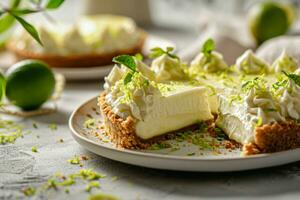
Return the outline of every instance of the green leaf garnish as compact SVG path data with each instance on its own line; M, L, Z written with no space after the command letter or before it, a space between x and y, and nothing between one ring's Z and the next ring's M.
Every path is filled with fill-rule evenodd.
M14 25L15 19L12 15L5 13L5 15L4 13L2 17L1 15L0 22L0 34L3 33L9 29Z
M114 57L112 61L116 63L121 64L125 66L134 72L136 72L136 64L133 56L127 55L119 55L121 56Z
M133 74L129 72L130 73L127 73L126 77L124 79L124 83L125 85L129 83L130 82L131 82Z
M21 0L15 0L11 1L11 8L17 8L20 4Z
M159 47L156 47L151 49L151 54L148 56L151 58L156 58L161 56L165 54L172 58L180 60L179 59L179 57L172 53L174 49L173 47L167 47L166 50L163 50L163 49Z
M63 0L49 0L46 6L47 9L55 9L61 6L61 4L65 1Z
M289 79L293 80L296 85L300 86L300 76L292 73L288 73L284 71L282 71L284 75L288 77Z
M35 26L33 26L27 22L22 18L16 15L15 16L12 12L12 14L14 17L23 27L41 46L42 44L42 43L40 39L39 35L37 31L34 27Z
M39 12L39 10L27 9L17 9L9 11L15 15L24 15L34 13Z
M215 49L215 45L213 40L211 39L209 39L205 41L202 47L202 50L201 50L205 55L206 56L210 56L212 51Z

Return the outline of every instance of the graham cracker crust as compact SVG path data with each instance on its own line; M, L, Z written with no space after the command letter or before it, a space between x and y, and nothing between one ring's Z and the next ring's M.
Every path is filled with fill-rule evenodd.
M52 67L59 68L75 68L86 67L101 66L108 65L112 63L112 58L119 55L123 54L134 55L138 53L141 53L146 39L147 35L143 30L139 30L141 35L139 40L135 46L127 49L122 49L114 52L104 53L95 53L83 54L65 55L67 56L52 54L45 54L33 52L29 50L24 50L17 48L15 44L11 42L7 44L7 49L12 52L16 56L17 60L30 59L37 59L43 61Z
M100 94L98 101L98 105L100 108L104 123L104 129L107 135L114 144L118 147L129 149L144 149L149 147L153 144L162 141L174 138L176 133L180 132L184 130L192 130L198 128L194 125L172 132L146 140L141 139L143 138L138 137L135 131L135 122L134 118L130 117L130 116L125 119L121 118L116 114L112 112L111 106L107 104L105 99L106 93L105 91ZM207 121L208 127L210 127L213 121L212 120Z
M256 128L255 133L255 144L251 143L244 146L244 153L247 155L262 153L269 153L276 152L293 149L300 148L300 124L293 121L288 121L286 122L280 122L268 124Z
M135 130L135 119L129 116L125 119L121 118L116 114L112 112L111 106L107 104L105 99L106 93L105 91L100 94L98 101L98 105L100 108L101 113L104 120L104 128L106 133L112 142L118 147L129 149L144 149L148 147L157 142L166 140L174 138L176 134L174 134L182 131L183 130L190 130L197 127L192 126L173 132L167 133L161 136L156 137L148 140L144 140L136 135ZM293 149L300 148L300 124L293 121L287 121L289 122L273 123L264 125L256 128L255 133L255 143L250 143L243 146L243 155L252 155L262 153L269 153ZM213 129L214 119L206 122L208 125L209 129Z

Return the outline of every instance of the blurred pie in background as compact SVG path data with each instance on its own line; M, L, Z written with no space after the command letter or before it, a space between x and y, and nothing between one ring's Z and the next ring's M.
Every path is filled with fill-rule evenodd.
M137 27L136 23L130 18L116 15L95 15L91 16L84 16L71 25L59 24L55 24L55 26L39 24L37 27L43 46L39 44L28 34L23 30L18 31L7 44L7 48L13 53L14 53L18 60L27 59L39 59L49 64L50 66L58 68L60 67L65 68L88 67L99 66L111 64L112 58L120 54L128 54L133 55L141 52L146 38L146 34L144 31Z

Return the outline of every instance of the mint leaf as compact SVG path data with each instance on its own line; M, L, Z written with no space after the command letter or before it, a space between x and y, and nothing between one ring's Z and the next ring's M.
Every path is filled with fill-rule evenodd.
M12 27L15 21L15 19L12 15L5 13L5 15L4 13L2 17L1 15L0 22L0 34L6 31Z
M125 65L128 68L134 72L136 72L136 64L134 59L133 56L127 55L119 55L121 56L114 57L112 61L116 63Z
M49 9L55 9L59 7L64 1L65 0L49 0L47 4L46 3L46 8Z
M151 54L148 56L151 58L156 58L164 54L166 54L170 57L176 59L180 60L178 59L180 58L171 52L175 49L172 47L167 47L166 50L163 50L163 49L159 47L156 47L151 49Z
M166 52L164 50L158 47L153 48L151 50L151 54L148 56L151 58L156 58L164 54Z
M25 9L17 9L15 10L11 10L10 12L14 15L24 15L34 13L39 12L39 10Z
M129 83L130 82L131 82L133 74L131 73L127 73L126 77L124 79L124 83L125 85Z
M23 27L41 46L42 44L42 43L39 36L37 31L32 25L27 22L22 18L16 15L12 14L14 17Z
M13 8L13 9L18 7L21 1L22 0L15 0L11 1L11 8Z
M201 50L205 55L206 56L210 56L212 51L215 49L215 45L213 40L211 39L209 39L205 41L202 47L202 50Z
M285 75L289 78L294 81L296 85L300 86L300 76L295 74L284 72L286 71L282 71L284 74Z

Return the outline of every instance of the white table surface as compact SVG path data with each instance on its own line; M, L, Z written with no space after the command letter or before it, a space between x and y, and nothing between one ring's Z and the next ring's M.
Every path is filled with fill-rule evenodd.
M78 172L81 167L70 164L66 161L76 155L86 155L93 158L83 162L83 168L91 168L108 176L100 180L101 189L93 189L92 193L102 192L114 195L122 199L159 199L163 200L192 199L259 199L300 199L300 162L280 167L259 170L231 173L188 173L156 170L132 166L113 161L90 153L77 144L71 135L68 126L68 119L72 111L85 101L95 96L100 92L103 82L101 80L94 82L68 83L62 96L58 103L59 111L51 115L24 119L20 122L33 132L17 140L14 144L0 145L0 200L9 199L25 199L20 190L26 186L41 187L50 176L57 172L68 174ZM51 190L36 195L31 199L86 199L89 195L84 189L86 185L80 182L70 187L70 194L66 194L63 190ZM188 42L192 41L194 34L173 29L165 30L152 29L151 32L175 41L180 48L184 47ZM56 123L58 127L57 131L51 131L47 126L51 123ZM37 145L38 153L33 153L30 148ZM39 126L37 130L32 127L33 121ZM115 182L110 179L115 176L119 177ZM65 142L61 143L56 142L62 138Z

